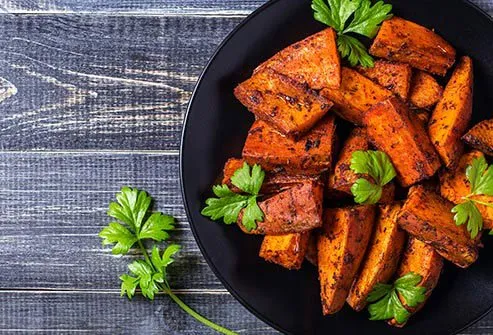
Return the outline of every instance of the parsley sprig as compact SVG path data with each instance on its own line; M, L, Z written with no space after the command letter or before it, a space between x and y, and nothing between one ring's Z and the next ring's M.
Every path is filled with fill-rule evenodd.
M474 198L475 195L482 195L493 196L493 166L488 166L485 157L479 157L474 159L472 163L466 168L466 176L470 184L471 190L470 194L464 197L463 198L464 202L455 206L451 211L455 214L454 219L457 226L467 224L467 229L470 234L472 239L476 238L478 234L483 228L483 218L477 206L477 204L488 206L493 208L493 204L479 200Z
M405 323L409 318L411 314L403 305L398 295L399 293L405 301L406 305L410 307L415 307L419 304L425 301L426 297L425 293L426 289L418 285L422 279L421 275L410 272L396 280L393 284L377 284L366 300L371 303L368 307L370 315L370 320L388 320L394 318L400 324Z
M358 39L348 34L358 34L370 38L374 38L378 32L382 22L392 17L392 5L379 1L372 5L370 0L312 0L312 7L315 19L331 27L337 32L338 36L337 45L342 57L347 58L352 66L360 64L364 67L374 67L374 60L368 53L366 48ZM352 20L348 23L348 19L352 16Z
M265 177L265 173L257 163L252 168L245 162L241 169L237 169L231 179L231 183L245 193L241 194L233 192L226 184L213 186L213 192L217 198L210 198L206 200L206 207L202 210L201 214L215 220L222 218L225 224L231 224L237 222L240 211L244 209L242 220L243 226L249 231L253 230L257 228L257 222L263 222L264 214L257 203L257 199L260 195L260 191Z
M162 252L158 245L153 245L150 256L143 242L152 241L159 243L169 239L169 231L173 231L175 221L173 217L158 212L150 213L152 198L144 191L124 186L116 196L118 202L111 202L107 214L117 220L112 222L98 234L103 240L103 245L113 245L112 253L116 255L125 255L133 246L137 246L143 255L143 259L134 260L128 267L131 274L124 274L120 276L121 284L121 296L126 295L130 300L135 294L138 287L143 295L152 301L159 291L163 291L187 313L205 325L223 334L232 335L236 333L220 326L202 316L192 309L173 293L169 283L167 269L174 261L173 257L180 250L180 246L176 244L169 244Z
M396 176L396 172L390 159L384 152L368 150L369 151L355 151L352 155L350 169L357 174L368 174L376 183L372 183L364 178L360 178L355 182L351 188L351 191L354 196L354 201L359 204L376 204L380 199L382 195L383 187L390 182Z

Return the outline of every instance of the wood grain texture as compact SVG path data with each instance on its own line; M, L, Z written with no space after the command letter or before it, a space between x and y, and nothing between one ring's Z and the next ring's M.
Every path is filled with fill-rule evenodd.
M3 302L8 301L8 306L3 304L0 322L0 333L51 333L126 334L164 334L168 335L189 334L196 334L207 335L217 334L187 315L175 306L173 302L165 295L158 295L154 302L150 302L141 297L137 297L131 302L114 292L76 292L0 291L0 298ZM239 333L256 335L265 334L277 334L271 328L258 322L251 314L241 307L231 296L222 294L209 294L200 293L189 295L179 295L185 302L214 321L231 328ZM213 299L215 304L210 304Z
M5 150L36 149L114 149L178 150L183 117L196 80L206 62L216 47L229 31L241 21L237 18L177 17L153 17L69 15L24 15L18 16L0 15L0 78L5 78L17 88L17 93L0 104L0 148Z
M15 13L36 12L80 12L103 13L111 12L130 13L180 14L178 15L191 14L236 15L246 15L267 1L265 0L164 0L124 0L120 1L114 0L88 0L84 1L70 0L0 0L0 8L7 12Z

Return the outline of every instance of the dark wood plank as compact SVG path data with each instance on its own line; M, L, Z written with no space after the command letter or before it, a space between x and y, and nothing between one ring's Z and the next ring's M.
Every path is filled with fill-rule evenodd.
M165 334L170 335L195 334L199 335L217 334L186 314L165 295L158 295L154 302L150 302L141 297L137 297L131 302L113 292L52 292L0 291L0 299L4 302L0 308L0 328L10 334L15 333L72 333L76 332L94 334ZM272 329L258 320L230 296L225 294L199 294L179 295L185 302L210 319L224 326L245 334L259 335L279 334Z
M5 78L17 88L17 94L0 103L0 148L9 150L28 149L143 149L174 150L178 149L183 116L196 80L206 62L224 36L240 22L240 18L183 17L62 15L58 16L23 16L0 15L0 78Z
M263 4L266 0L202 0L122 0L124 1L110 0L103 1L97 0L88 0L84 1L70 0L53 0L49 1L37 0L7 0L2 2L2 10L14 13L57 11L64 12L118 12L161 13L196 14L212 14L216 15L239 14L247 14Z
M217 0L213 1L209 0L169 0L165 1L157 0L108 0L104 1L96 0L79 1L75 0L53 0L48 2L43 0L4 0L0 9L5 11L14 13L37 12L100 12L104 13L109 12L118 12L125 13L131 12L164 14L168 13L187 14L238 15L245 15L257 8L266 2L266 0ZM473 0L471 1L489 12L493 12L493 3L489 0Z
M184 213L179 187L177 155L145 154L101 154L97 153L65 154L52 154L9 153L0 155L0 228L2 232L0 239L0 288L116 289L119 285L119 275L127 271L126 267L139 253L121 258L114 258L107 247L103 248L97 233L110 221L106 214L107 206L121 186L130 185L147 190L155 198L157 209L178 218L177 231L172 234L173 240L184 247L170 273L173 287L179 289L219 289L223 288L205 262L194 240Z

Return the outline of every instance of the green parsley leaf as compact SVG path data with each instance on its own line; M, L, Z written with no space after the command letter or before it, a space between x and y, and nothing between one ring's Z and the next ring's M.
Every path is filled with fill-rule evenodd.
M382 186L370 183L367 179L360 178L351 186L351 191L354 196L354 201L359 204L376 204L380 199L382 195Z
M392 290L392 285L388 284L377 283L370 294L368 296L367 301L370 302L375 302L379 300L386 295Z
M411 307L415 307L419 304L425 301L426 297L425 294L426 288L417 285L422 281L422 276L412 272L411 272L396 280L394 285L397 291L403 296L405 300L407 305Z
M234 185L244 192L253 195L258 195L265 177L265 173L259 165L255 164L251 170L250 166L245 162L242 168L236 170L231 179L232 184Z
M169 234L165 231L170 231L174 229L174 223L175 221L173 217L156 212L154 213L147 219L139 233L139 239L152 239L158 242L164 241L169 238Z
M351 188L352 193L355 197L355 202L362 204L375 204L380 200L382 193L382 188L396 177L396 172L389 157L384 152L367 150L369 151L355 151L352 155L350 168L354 173L361 174L366 174L373 178L375 185L363 178L358 179Z
M376 36L382 22L392 17L392 6L381 1L379 1L372 6L371 0L312 0L312 8L314 12L314 18L318 21L331 27L338 33L338 49L343 58L347 58L352 66L359 64L365 67L373 67L374 63L373 59L368 53L365 46L359 40L347 34L357 34L372 38ZM352 20L349 20L352 15Z
M122 255L126 254L129 250L137 241L137 239L134 234L122 225L116 222L112 222L100 232L99 235L103 240L103 245L116 244L112 249L112 253L116 255L118 254Z
M484 157L481 157L474 159L471 165L467 167L466 171L466 175L471 185L471 194L473 195L482 194L492 196L493 194L493 166L488 166L488 165Z
M351 36L347 35L339 35L337 41L338 49L340 53L342 58L347 58L351 66L356 67L359 63L364 67L374 67L374 60L368 53L365 46L361 42L355 38Z
M470 234L473 240L483 228L483 220L482 216L474 202L470 200L465 201L465 202L455 206L452 210L452 213L455 213L454 220L457 226L459 226L467 223L467 229Z
M388 284L377 284L370 294L367 300L371 303L368 308L370 315L370 320L386 320L395 318L397 322L401 324L407 321L411 314L407 310L403 305L397 293L401 294L406 304L411 307L415 307L419 304L425 301L426 297L425 295L426 289L417 285L422 281L422 277L414 273L410 272L396 280L392 285Z
M148 196L146 192L128 187L122 187L121 192L116 195L118 203L111 202L107 213L108 215L129 225L134 230L138 231L145 216L150 206L152 200L150 196Z
M358 9L354 14L354 18L348 27L344 29L344 33L348 33L350 32L359 34L373 39L377 34L382 22L391 18L392 5L386 4L382 1L378 1L372 6L370 0L362 0Z
M122 282L121 287L121 296L125 296L125 293L130 300L135 295L135 291L138 285L139 281L139 279L126 274L123 275L119 277Z
M207 216L214 220L222 218L225 224L230 224L235 223L238 219L239 214L244 208L242 220L242 223L249 232L257 227L256 221L263 221L264 214L256 202L265 177L265 173L260 166L255 164L252 168L245 162L243 167L237 170L231 178L231 182L242 191L248 194L238 194L231 191L227 185L217 185L213 187L213 191L217 198L210 198L206 200L206 206L201 212L202 215Z

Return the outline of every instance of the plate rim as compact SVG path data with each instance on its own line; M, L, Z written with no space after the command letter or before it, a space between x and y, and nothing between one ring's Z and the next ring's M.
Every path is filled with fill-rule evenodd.
M180 190L186 215L193 235L201 253L210 268L221 283L234 298L245 308L256 317L260 320L276 330L286 334L291 334L278 324L270 320L255 309L241 297L237 291L224 279L208 255L195 228L185 191L183 158L184 146L184 142L187 132L187 124L196 95L200 88L204 77L207 73L211 65L227 43L233 38L240 29L251 21L265 9L283 0L269 0L256 9L246 17L230 32L226 36L216 48L208 60L197 80L189 100L183 122L180 139L179 158L179 168ZM467 6L471 7L493 24L493 17L488 14L483 8L469 0L457 0ZM469 322L459 329L450 334L456 335L470 327L482 319L493 310L493 303L484 313Z

